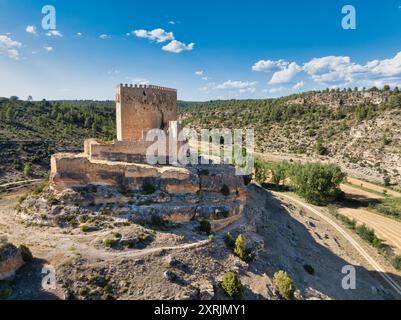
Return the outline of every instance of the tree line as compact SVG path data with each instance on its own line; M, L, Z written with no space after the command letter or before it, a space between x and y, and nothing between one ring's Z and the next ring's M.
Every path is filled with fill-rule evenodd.
M272 162L260 160L255 160L255 180L262 185L267 186L272 185L275 187L287 187L295 192L309 202L314 204L321 205L334 201L342 196L342 192L340 189L340 185L345 178L345 175L337 165L331 164L311 163L289 162L285 161L279 162Z

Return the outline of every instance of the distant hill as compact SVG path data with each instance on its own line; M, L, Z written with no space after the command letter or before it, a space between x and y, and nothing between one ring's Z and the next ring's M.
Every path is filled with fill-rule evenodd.
M356 176L372 179L377 181L401 185L401 95L397 88L393 91L373 89L368 91L344 90L327 90L319 92L308 92L276 99L213 101L195 104L180 111L180 118L183 124L195 128L254 128L256 151L280 156L284 159L303 159L336 162Z
M0 98L0 156L2 160L0 164L0 184L6 182L22 179L25 166L31 167L33 177L46 175L49 168L50 155L56 151L83 150L83 140L90 137L96 137L107 140L113 139L115 134L115 109L114 102L108 101L42 101L38 102L22 101L15 97L10 98Z

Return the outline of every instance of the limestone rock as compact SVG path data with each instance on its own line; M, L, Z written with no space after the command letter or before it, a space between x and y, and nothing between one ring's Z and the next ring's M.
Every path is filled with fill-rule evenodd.
M14 276L15 273L24 263L20 250L12 244L8 243L0 245L0 281L10 277Z

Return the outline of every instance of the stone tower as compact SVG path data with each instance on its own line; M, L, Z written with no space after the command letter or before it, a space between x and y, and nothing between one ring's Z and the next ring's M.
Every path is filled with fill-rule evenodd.
M177 99L177 91L174 89L151 85L125 85L121 84L117 86L115 99L116 103L116 111L117 141L135 141L142 140L146 132L152 129L158 129L167 130L170 121L177 121L177 109L176 105Z

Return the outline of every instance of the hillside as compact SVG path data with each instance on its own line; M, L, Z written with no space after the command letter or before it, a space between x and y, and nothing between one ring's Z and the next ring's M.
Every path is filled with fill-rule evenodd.
M180 117L184 125L196 128L255 128L256 151L267 154L276 159L293 159L326 161L339 163L346 171L360 177L401 186L401 131L399 125L401 121L401 96L398 91L375 91L336 91L310 92L277 99L263 100L243 100L215 101L195 104L181 111Z
M235 100L200 102L177 102L182 124L197 128L255 128L255 135L256 150L280 159L298 159L328 161L336 162L353 175L383 183L384 179L395 185L401 186L401 130L398 125L401 121L401 95L398 90L384 91L375 89L367 91L337 91L309 92L276 99L254 100ZM81 150L84 139L95 136L105 140L113 140L115 133L115 107L113 101L22 101L14 97L9 99L0 98L0 155L3 160L0 166L0 183L22 179L24 169L27 164L32 167L32 176L45 175L48 169L50 155L56 151Z
M31 167L32 177L44 176L49 168L50 155L57 151L80 150L84 139L95 136L108 140L114 138L115 126L115 118L114 103L107 101L103 102L97 101L56 101L52 102L43 100L39 102L23 101L14 96L9 99L0 97L0 156L2 160L0 166L0 184L3 183L22 179L25 166Z

